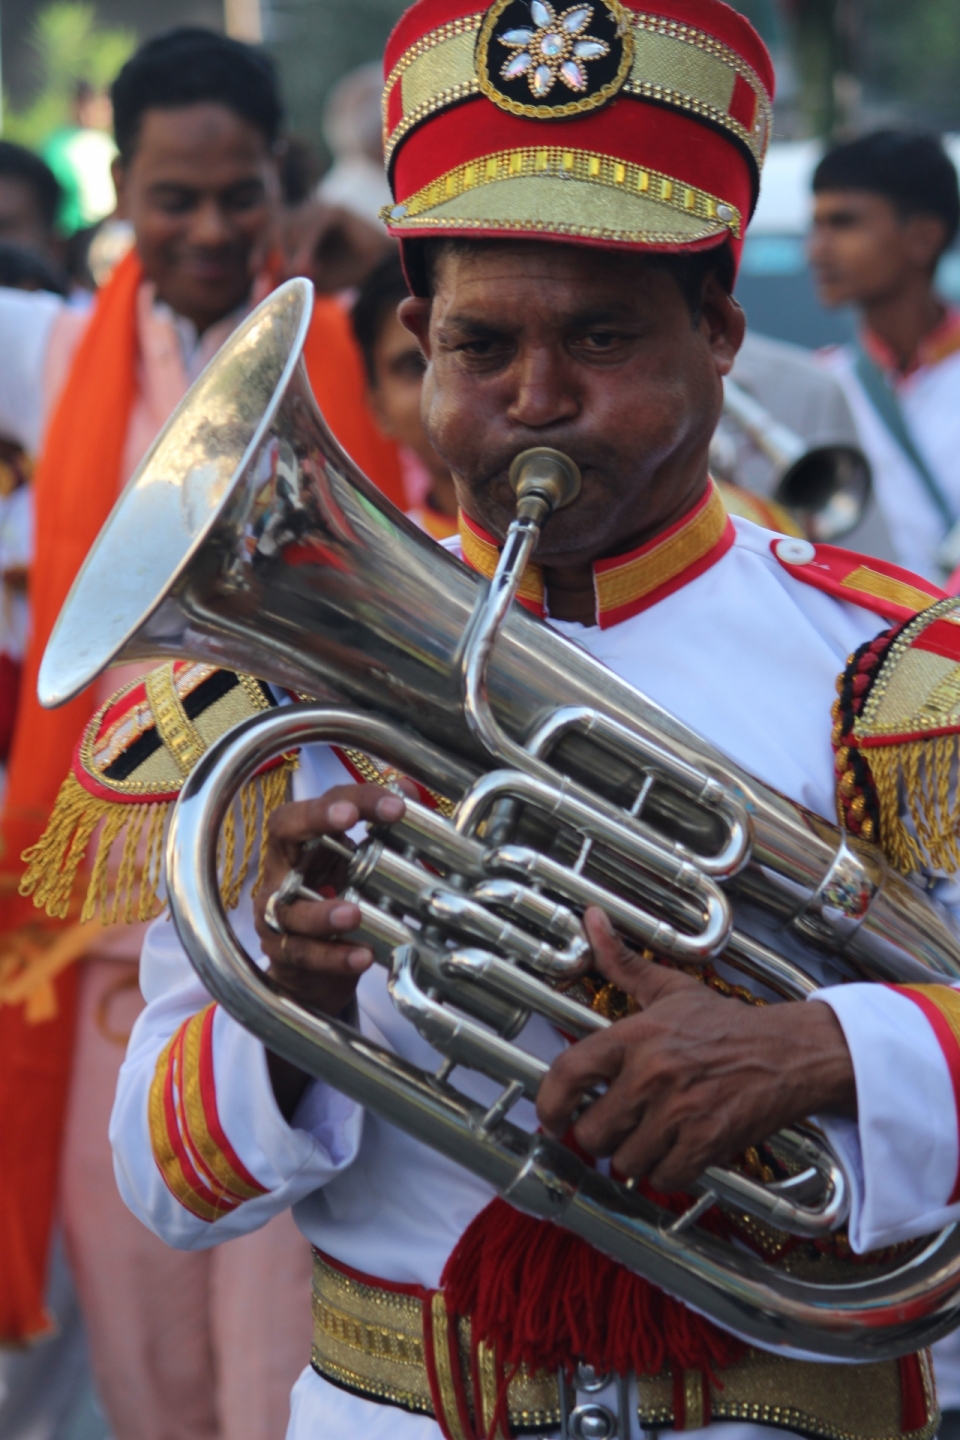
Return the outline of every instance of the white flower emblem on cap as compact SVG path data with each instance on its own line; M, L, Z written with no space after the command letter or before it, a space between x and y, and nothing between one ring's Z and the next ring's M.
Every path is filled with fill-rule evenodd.
M497 37L502 44L516 51L503 65L500 72L502 79L511 80L526 74L531 93L538 98L546 96L559 79L569 90L582 94L587 88L586 62L609 54L609 45L603 40L583 33L593 18L593 6L575 5L558 16L548 0L532 0L530 13L537 29L525 28L512 29Z

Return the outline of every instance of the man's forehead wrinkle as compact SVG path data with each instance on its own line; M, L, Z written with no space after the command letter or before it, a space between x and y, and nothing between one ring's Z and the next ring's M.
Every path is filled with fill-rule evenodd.
M506 317L499 321L488 312L474 314L465 311L449 313L438 318L440 329L462 331L492 333L501 333L508 329L515 329L516 325L507 324Z
M628 304L612 302L611 303L563 311L554 304L535 307L537 312L518 315L516 307L506 306L475 311L465 310L451 311L439 318L440 329L490 333L514 332L532 323L551 330L577 330L605 324L627 323L639 319L642 308Z
M511 331L531 323L555 329L567 329L606 323L621 323L641 319L650 304L646 285L637 285L625 298L622 285L608 277L599 283L583 285L568 277L558 280L551 276L525 273L520 275L471 276L459 284L447 282L434 297L434 314L441 328Z
M435 298L448 302L479 288L486 296L492 290L522 290L525 294L544 289L549 290L551 301L566 292L576 296L579 305L624 304L624 293L637 297L663 280L663 273L642 259L601 250L578 252L566 247L543 246L526 252L518 247L499 252L493 250L475 255L448 255L436 275Z

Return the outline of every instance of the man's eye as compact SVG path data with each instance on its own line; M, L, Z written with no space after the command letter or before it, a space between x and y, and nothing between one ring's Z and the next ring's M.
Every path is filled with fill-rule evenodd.
M498 342L489 337L462 343L458 348L462 354L477 358L484 358L492 354L497 348Z
M601 350L612 348L621 337L613 332L603 331L590 332L583 336L582 342L590 349Z
M252 185L242 187L230 192L225 201L226 208L236 211L243 211L255 208L263 203L264 197L264 190L261 184L257 183Z
M394 359L392 363L392 372L399 379L421 379L426 369L426 361L420 351L410 351Z
M185 214L195 205L195 197L189 192L180 192L172 191L163 193L156 197L156 202L159 209L166 213L173 215Z

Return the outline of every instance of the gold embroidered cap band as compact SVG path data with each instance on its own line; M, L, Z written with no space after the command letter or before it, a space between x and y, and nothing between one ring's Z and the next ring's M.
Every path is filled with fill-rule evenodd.
M773 71L765 48L744 18L724 4L705 6L701 0L671 0L651 12L621 0L497 0L482 11L448 0L422 0L404 15L387 44L383 140L394 198L381 215L402 244L409 279L418 293L426 293L415 238L433 235L524 236L667 251L728 246L735 266L756 198L772 115Z
M531 87L537 71L532 63L518 72L528 91L517 90L515 100L487 73L507 54L504 69L528 53L519 42L491 56L493 45L505 32L500 16L515 0L502 0L489 11L472 13L445 24L414 42L393 66L385 82L384 113L397 119L385 127L385 154L388 164L397 146L418 123L471 96L483 93L502 109L531 118L554 118L587 113L622 91L703 118L728 131L750 149L759 167L763 164L772 128L772 104L760 76L737 52L697 28L657 14L631 12L618 4L571 7L576 18L596 9L617 16L616 40L621 58L614 77L582 100L571 97L575 86L561 74L553 81L554 104L537 103ZM756 107L753 122L747 125L733 102L738 79L752 91ZM555 12L544 4L538 7L546 13L540 34L550 34L572 11ZM528 10L524 24L509 33L537 35ZM577 37L576 44L596 43ZM595 20L583 22L596 29Z

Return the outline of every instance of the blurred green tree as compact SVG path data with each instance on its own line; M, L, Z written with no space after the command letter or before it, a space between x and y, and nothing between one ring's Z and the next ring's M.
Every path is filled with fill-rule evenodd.
M832 0L779 0L799 84L797 103L799 133L837 138L882 125L914 125L942 131L960 130L960 30L956 0ZM758 0L733 0L748 16Z
M864 83L867 101L880 103L893 96L904 118L909 122L944 130L960 130L960 15L956 0L892 0L860 0L860 17L857 71Z
M787 127L779 133L838 137L864 127L905 123L960 131L960 27L957 0L731 0L754 24L774 51L780 72L781 92L788 103ZM281 66L294 129L317 142L324 101L337 80L355 65L380 58L388 32L410 0L262 0L269 45Z
M34 96L23 109L13 109L4 104L3 131L5 138L35 148L40 146L56 130L69 123L77 84L85 80L96 89L107 87L136 45L137 36L127 29L102 27L98 22L95 5L61 0L41 10L34 20L29 41L31 60L37 87Z
M331 89L342 76L358 65L381 59L388 34L411 0L270 0L268 15L268 45L280 65L293 130L320 146L322 110Z

